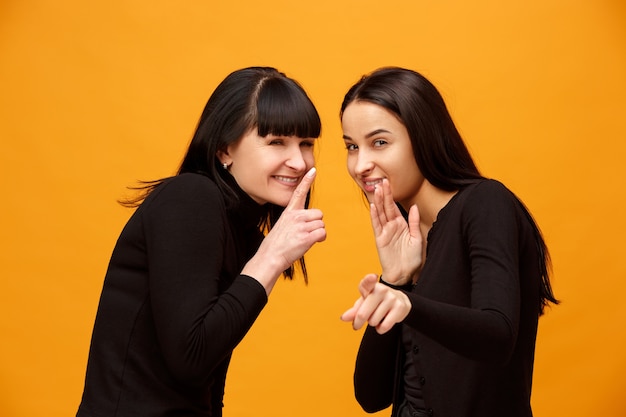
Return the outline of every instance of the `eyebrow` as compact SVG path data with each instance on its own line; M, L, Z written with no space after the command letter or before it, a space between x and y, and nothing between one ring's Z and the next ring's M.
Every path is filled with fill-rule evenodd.
M391 132L385 129L377 129L365 135L366 140L367 139L372 137L381 133L391 133ZM343 137L344 140L352 140L352 138L344 134Z

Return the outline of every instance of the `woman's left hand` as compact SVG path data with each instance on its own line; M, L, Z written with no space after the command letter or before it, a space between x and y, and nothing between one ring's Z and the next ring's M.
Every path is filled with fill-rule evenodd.
M411 303L407 295L402 291L393 289L383 284L379 283L377 275L373 274L368 274L362 280L359 285L359 290L361 297L355 302L354 306L342 314L341 320L346 321L351 321L354 329L358 330L367 322L371 326L375 327L378 334L383 334L390 330L395 324L403 321L411 310Z

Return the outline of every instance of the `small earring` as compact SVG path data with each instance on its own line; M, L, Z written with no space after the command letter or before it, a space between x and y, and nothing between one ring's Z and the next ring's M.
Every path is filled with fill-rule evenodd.
M223 163L223 165L222 165L225 170L229 169L228 168L228 164L227 163Z

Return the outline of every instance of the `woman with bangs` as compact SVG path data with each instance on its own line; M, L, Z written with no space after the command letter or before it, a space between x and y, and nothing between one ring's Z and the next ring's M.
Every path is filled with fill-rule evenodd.
M177 175L143 184L135 198L120 203L136 209L121 233L112 254L104 282L93 331L82 400L76 416L221 416L225 379L232 352L248 331L265 305L278 277L293 278L298 264L306 282L307 276L303 255L312 245L325 239L326 233L321 211L308 208L310 188L315 176L313 148L321 129L320 118L312 102L299 84L273 68L251 67L233 72L224 79L209 98Z

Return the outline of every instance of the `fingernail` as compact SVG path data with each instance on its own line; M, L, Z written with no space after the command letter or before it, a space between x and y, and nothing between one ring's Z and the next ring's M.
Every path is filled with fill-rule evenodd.
M310 171L306 174L308 177L312 177L314 176L316 172L316 168L314 167L309 170Z

